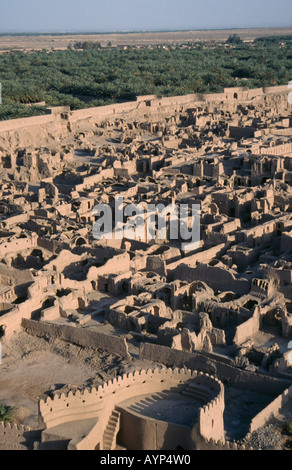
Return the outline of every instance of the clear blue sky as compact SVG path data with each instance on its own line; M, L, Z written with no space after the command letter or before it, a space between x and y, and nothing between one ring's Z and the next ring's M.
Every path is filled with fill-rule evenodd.
M90 31L95 32L135 30L199 29L233 28L283 26L292 26L292 0L0 0L0 33L11 32L25 32Z

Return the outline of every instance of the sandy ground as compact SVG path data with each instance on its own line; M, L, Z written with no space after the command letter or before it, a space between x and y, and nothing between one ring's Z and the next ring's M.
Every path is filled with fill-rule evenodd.
M94 387L116 376L121 375L134 369L157 367L154 363L141 361L135 358L123 359L103 352L77 346L58 340L47 340L20 333L7 342L3 341L2 345L3 357L0 367L0 404L15 407L16 422L24 424L36 429L38 425L38 400L54 393L58 393L90 387Z
M158 365L149 361L141 361L138 357L138 348L131 340L128 347L132 357L128 359L122 359L104 352L77 346L57 339L53 340L34 337L23 332L13 337L9 342L2 341L3 360L0 369L0 404L14 407L15 422L29 426L38 433L42 427L39 422L38 415L38 403L41 398L86 387L95 387L112 378L136 369L149 368L154 368ZM226 391L226 406L224 417L226 436L230 439L242 439L248 431L250 419L254 416L269 403L273 397L260 393L228 387ZM137 412L144 412L148 415L162 414L159 419L163 419L165 413L173 412L173 405L167 402L161 411L158 405L160 401L158 397L150 395L146 401L143 396L140 401L134 400L124 404L132 408ZM179 422L187 420L189 415L195 413L194 403L187 399L176 412L181 415ZM287 418L292 413L291 404L272 420L281 433ZM282 445L289 441L288 436L283 435ZM11 443L4 442L3 449L8 448ZM105 329L111 326L106 324Z
M30 36L26 35L20 36L4 36L0 37L0 50L13 48L41 50L44 49L66 49L69 44L73 44L78 41L93 41L100 42L104 48L110 40L113 46L120 45L145 46L165 43L178 44L196 40L207 41L213 40L220 41L225 41L232 34L238 34L244 40L254 40L256 37L278 35L292 35L292 28L258 28L254 29L208 30L198 31L162 32L128 33L120 33L75 35L53 36L48 35Z

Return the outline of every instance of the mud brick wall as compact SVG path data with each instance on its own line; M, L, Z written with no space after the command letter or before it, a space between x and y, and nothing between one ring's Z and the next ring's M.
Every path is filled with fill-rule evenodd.
M100 349L109 353L124 357L128 357L128 349L126 341L116 336L106 334L84 328L74 327L69 325L65 325L41 322L27 319L22 319L22 326L27 333L35 336L56 338L81 346L96 349Z

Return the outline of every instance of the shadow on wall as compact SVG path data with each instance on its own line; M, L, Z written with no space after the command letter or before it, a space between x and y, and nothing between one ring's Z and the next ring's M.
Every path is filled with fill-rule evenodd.
M5 333L5 329L6 329L5 325L0 325L0 340L3 336L4 338Z

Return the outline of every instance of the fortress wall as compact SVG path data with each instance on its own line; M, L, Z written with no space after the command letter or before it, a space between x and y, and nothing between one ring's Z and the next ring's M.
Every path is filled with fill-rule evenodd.
M264 93L264 89L262 88L255 88L257 89L252 89L247 91L248 99L251 99L258 96L262 96Z
M27 426L22 425L14 423L4 422L0 421L0 431L1 451L4 447L6 451L7 450L32 450L32 446L33 442L39 438L39 430L32 430Z
M261 374L249 372L220 362L218 357L215 362L210 359L209 355L200 352L189 353L173 349L163 346L147 343L140 345L140 358L143 360L150 360L169 367L187 367L193 370L197 370L217 376L223 383L226 383L233 387L274 395L281 393L291 385L291 381L281 380Z
M280 395L265 408L253 418L250 424L249 431L251 433L262 426L271 418L279 412L281 408L287 404L288 402L292 400L292 385Z
M173 97L158 98L150 101L150 106L146 106L146 101L150 99L146 95L144 98L140 96L138 101L119 103L104 106L72 111L70 117L70 123L74 123L80 121L91 118L97 120L121 114L125 112L131 113L138 112L144 114L146 109L149 114L156 113L158 108L161 111L166 112L167 108L178 105L185 106L197 103L207 102L205 103L224 101L228 104L228 96L231 92L230 89L228 93L208 94L192 94ZM48 115L9 120L0 122L0 134L16 131L23 129L29 132L29 127L36 126L33 130L33 134L36 132L38 127L43 126L44 130L48 124L52 124L54 130L54 123L58 124L56 129L60 130L60 125L62 121L60 114L54 115L53 113ZM285 92L289 93L288 83L287 85L275 87L268 87L261 89L256 89L244 91L249 98L266 94L270 95ZM24 136L19 136L20 141L24 139ZM244 92L241 88L239 92ZM240 102L240 99L236 101Z
M222 442L222 440L206 439L204 439L200 444L198 451L199 450L218 450L216 451L223 450L225 451L232 450L232 451L237 450L243 451L247 450L251 451L256 449L234 441L228 441Z
M232 93L233 89L232 88L229 94L224 93L202 94L191 94L172 97L161 97L154 95L137 97L137 101L121 103L86 109L73 111L70 119L72 123L82 119L95 118L101 119L109 116L126 112L131 112L139 110L143 112L147 110L148 113L155 113L158 109L163 112L171 108L169 107L188 105L205 102L224 101L228 101L228 100ZM263 88L254 89L245 91L243 93L247 93L249 100L257 96L262 96L265 92ZM268 93L277 93L289 90L287 85L282 87L271 87L266 89ZM242 88L234 88L234 91L242 92ZM145 106L147 101L149 101L149 106Z
M236 330L234 340L235 345L239 345L243 343L257 332L259 331L260 325L260 320L259 311L256 309L251 318L247 320L247 321L236 327Z
M186 381L196 377L198 372L186 370L159 369L151 370L143 370L132 373L125 374L107 382L97 388L87 389L73 393L63 394L54 397L54 399L48 398L45 401L41 400L39 404L40 412L44 422L48 428L52 427L65 422L72 421L72 414L80 417L74 419L85 419L93 416L95 409L96 415L100 417L99 413L110 404L111 411L115 408L115 404L136 396L157 392L164 390L170 384L177 384L179 380ZM104 423L104 430L105 428L107 423Z
M292 129L290 126L289 128L279 129L273 130L272 133L276 133L277 135L288 136L292 136Z
M43 337L57 338L78 345L95 349L100 349L122 357L128 357L128 350L126 340L119 338L119 337L102 333L85 328L60 324L47 323L40 321L29 320L24 318L22 321L22 326L26 332L32 335Z
M291 144L287 143L289 144L277 145L273 147L261 147L260 150L260 154L263 155L278 155L283 156L283 154L292 152L292 144Z
M114 114L118 114L122 112L125 112L135 110L137 109L137 102L124 102L126 103L122 103L114 104L113 106Z
M72 115L70 117L70 122L74 122L85 119L92 118L97 118L99 119L124 112L136 110L138 106L137 102L135 101L133 102L117 103L112 105L108 105L72 111Z
M183 95L172 97L165 97L155 100L151 101L151 107L166 107L180 105L184 105L194 103L198 101L200 101L200 99L204 95L191 94L187 94L189 95Z
M244 87L227 87L225 88L224 89L224 94L232 94L236 92L237 93L239 93L248 90Z
M119 441L125 448L144 451L151 449L152 450L163 450L172 449L179 445L184 449L188 449L190 441L190 430L185 426L166 422L136 413L132 410L120 409L117 406L117 410L121 412L121 430L119 436Z
M70 120L73 122L84 119L92 118L96 118L100 119L126 112L135 112L139 111L143 113L147 110L147 114L152 114L158 111L162 113L171 111L174 106L184 106L197 104L204 102L226 102L230 98L232 89L229 94L224 93L204 94L191 94L171 97L141 96L137 97L137 101L104 106L75 111L73 111ZM265 89L260 88L243 91L247 95L247 99L251 99L258 96L262 96L266 93L270 94L277 93L281 93L284 91L288 91L288 86L283 86L281 87L270 87ZM234 88L235 91L242 92L242 88ZM146 101L150 101L149 106L146 106ZM240 103L240 95L238 100Z
M229 102L228 97L232 95L232 90L227 93L215 94L193 94L153 99L148 99L150 106L146 106L147 96L143 97L139 97L139 101L120 103L98 107L72 111L70 114L69 123L72 124L85 120L92 120L92 123L117 116L127 112L132 119L138 115L145 117L147 111L148 120L160 118L164 113L175 112L174 107L180 106L182 111L185 107L199 105L203 103L224 102L227 107L234 106L234 102ZM4 121L0 122L0 134L3 145L8 144L8 139L15 139L15 145L23 146L32 145L39 133L43 131L47 133L50 128L52 134L56 133L65 134L70 131L68 127L68 122L60 118L60 114L53 113L48 115ZM240 102L242 93L246 95L247 99L263 96L264 92L269 98L289 91L288 85L279 87L268 87L264 89L257 89L244 91L240 88L241 94L235 104Z
M13 119L4 121L0 121L0 133L15 130L17 130L24 127L44 125L54 121L56 119L54 115L45 115L41 116L37 116L17 119Z
M224 388L213 401L199 409L199 425L200 433L205 439L209 439L211 437L216 440L225 441L224 425L223 414L225 408L224 393Z
M167 443L172 446L174 442L188 449L190 436L188 431L186 432L185 426L181 426L171 423L162 422L151 418L138 415L132 411L128 414L123 408L122 415L123 421L121 435L121 442L128 448L145 450L150 449L156 450L174 448L172 447L167 447ZM213 436L213 439L220 439L224 442L223 412L224 410L224 390L223 386L210 377L200 373L193 382L204 385L213 389L217 395L215 399L199 410L199 416L202 411L202 416L208 413L210 421L214 423L214 430L208 426L199 419L199 423L194 423L192 431L192 438L196 447L198 439L198 433L202 437L209 436ZM160 428L157 434L155 427ZM180 433L176 436L175 437L175 433Z
M110 416L116 405L130 398L142 395L157 393L178 387L178 391L184 389L186 382L191 380L212 387L218 395L213 401L212 405L209 409L210 417L215 416L218 411L216 408L224 401L224 386L216 379L198 372L184 369L169 369L163 368L161 369L135 371L134 373L125 374L106 383L95 389L80 391L74 393L62 394L53 398L48 398L39 402L39 411L47 428L50 428L69 421L87 419L95 417L99 420L96 428L96 432L91 444L93 448L101 441ZM82 440L74 445L76 449L83 448ZM210 438L214 438L211 432Z
M161 99L162 97L163 96L155 95L140 95L136 97L136 100L138 103L143 102L146 100L148 100Z
M108 116L114 114L114 110L113 105L107 105L105 106L95 107L91 108L87 108L79 110L73 111L70 117L70 122L74 122L85 119L98 117L99 118L107 117Z
M203 96L203 100L207 102L218 101L226 101L226 94L224 93L219 93L215 94L205 94L201 96ZM229 96L228 99L230 98Z
M292 90L288 88L288 82L287 85L278 86L270 87L264 87L263 90L264 94L277 93L279 93L288 92Z

